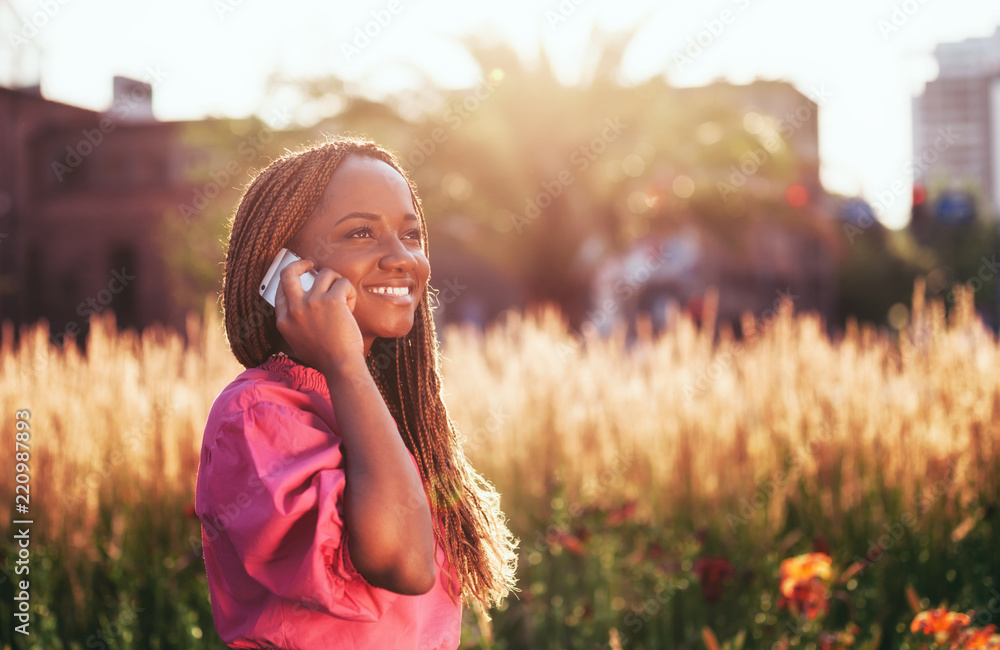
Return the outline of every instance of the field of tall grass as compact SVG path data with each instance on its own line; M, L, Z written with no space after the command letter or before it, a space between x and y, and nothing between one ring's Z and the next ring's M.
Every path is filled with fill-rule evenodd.
M443 343L446 401L475 466L502 491L504 509L521 541L519 591L486 620L467 610L462 645L481 648L914 647L928 639L910 628L915 611L940 606L968 617L969 629L1000 623L1000 513L1000 345L974 316L971 292L958 290L955 305L924 304L918 282L907 328L892 333L853 325L832 341L816 316L794 314L787 303L775 314L745 315L739 341L724 329L716 337L710 302L701 327L680 314L660 336L641 326L638 340L588 338L570 330L554 308L511 317L486 332L448 328ZM227 349L220 318L210 303L202 316L189 317L186 346L179 334L158 329L118 333L111 317L94 318L86 352L50 347L46 326L24 329L15 349L12 329L5 325L0 353L0 440L13 451L17 411L30 411L31 637L11 633L12 580L1 582L4 646L32 648L223 648L214 632L192 503L203 426L215 395L242 370ZM5 523L26 515L14 513L14 453L1 475L0 516ZM6 570L12 572L19 553L9 529L3 539ZM941 648L959 640L940 636Z

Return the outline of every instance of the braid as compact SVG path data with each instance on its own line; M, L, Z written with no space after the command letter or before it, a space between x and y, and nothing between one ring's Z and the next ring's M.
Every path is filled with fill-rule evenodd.
M334 169L348 152L345 146L334 146L332 152L322 148L309 149L301 154L287 156L273 163L253 181L242 199L232 220L223 289L223 303L227 333L233 353L245 367L254 367L261 364L272 351L278 336L274 308L261 299L257 290L257 282L264 274L278 251L302 227L320 199Z
M477 600L486 608L501 601L515 586L516 542L507 527L495 488L474 470L464 456L456 428L449 417L441 393L440 357L430 301L437 298L429 284L416 311L413 328L406 336L395 339L376 338L365 360L408 449L417 461L424 488L430 499L436 537L461 581L460 591L451 594ZM339 138L276 160L252 181L231 220L223 289L223 302L227 335L234 355L247 368L258 366L272 353L278 339L274 309L259 296L256 285L277 253L305 223L320 200L333 173L347 154L359 154L386 162L400 173L410 186L414 209L418 218L423 252L427 255L427 227L415 186L392 154L367 139Z

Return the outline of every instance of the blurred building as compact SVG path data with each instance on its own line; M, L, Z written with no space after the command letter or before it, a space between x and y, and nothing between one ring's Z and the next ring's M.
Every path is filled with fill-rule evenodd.
M456 232L461 227L462 219L450 218L433 227L428 237L432 271L430 284L437 290L437 306L434 312L435 324L440 336L447 325L458 324L475 327L482 330L495 320L506 310L523 308L525 303L524 292L518 281L483 257L472 253L467 238Z
M771 319L783 299L791 300L794 310L820 313L829 322L835 310L838 221L819 179L818 111L824 98L820 89L807 95L785 82L760 81L746 85L715 83L705 87L678 89L680 101L704 105L718 102L744 114L744 128L753 129L758 122L772 126L789 149L796 166L782 182L773 175L749 169L735 191L747 197L747 209L736 218L726 218L722 201L716 206L722 219L704 219L704 214L680 212L669 217L678 227L643 237L623 254L606 256L596 269L591 309L585 319L605 333L618 323L625 323L631 333L641 313L648 313L655 332L665 324L671 309L685 311L699 321L703 314L705 296L710 289L718 289L717 324L729 323L738 333L741 316L751 313L759 322ZM790 221L770 214L767 205L794 206L796 217ZM732 167L710 170L717 181L732 182Z
M740 85L723 82L716 82L703 87L677 88L678 101L688 104L719 104L740 111L744 116L744 128L766 140L765 130L770 130L790 149L796 162L796 178L792 180L805 189L809 197L820 197L824 192L819 176L820 162L818 132L818 115L823 103L831 97L830 91L821 86L807 88L804 93L788 82L759 80L749 84ZM764 175L754 175L756 180L764 180Z
M608 257L598 268L593 289L593 307L585 317L604 334L617 323L624 322L632 333L640 314L648 314L654 331L662 330L673 311L684 310L698 322L702 318L706 293L712 289L718 290L717 325L728 324L739 333L741 316L749 314L760 323L773 318L783 300L790 301L795 312L818 312L828 323L835 316L837 252L831 237L806 230L786 228L779 224L761 224L748 230L743 244L736 249L711 231L691 223L682 230L669 235L647 236L631 247L625 255Z
M927 83L923 94L912 101L915 180L937 192L954 184L971 189L996 213L1000 213L1000 28L991 37L970 39L957 43L938 44L934 53L940 69L938 78Z
M153 119L151 85L119 77L114 79L114 102L106 112L99 112L44 99L38 89L0 89L0 318L27 324L43 317L48 320L54 341L86 330L90 315L112 308L120 325L142 327L156 321L182 328L184 316L173 306L159 230L164 214L191 194L184 178L186 153L180 141L180 123L157 122Z

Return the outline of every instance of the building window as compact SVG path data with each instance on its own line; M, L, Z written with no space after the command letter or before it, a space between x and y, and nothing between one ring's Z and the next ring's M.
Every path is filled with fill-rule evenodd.
M129 327L138 328L137 297L137 289L136 284L139 274L134 246L129 243L117 245L111 250L110 263L111 272L119 274L126 278L136 275L136 279L120 282L122 289L114 296L112 305L118 327L123 328Z

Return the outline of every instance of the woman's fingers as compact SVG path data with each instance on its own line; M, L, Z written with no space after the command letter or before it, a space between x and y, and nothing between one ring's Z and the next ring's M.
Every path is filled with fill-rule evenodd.
M357 299L356 289L349 280L331 268L323 268L316 272L311 288L307 291L303 289L299 276L313 268L313 262L304 258L290 264L281 271L281 277L275 301L276 313L279 319L287 315L290 306L306 301L320 301L332 298L339 301L343 301L352 313Z
M327 292L332 295L338 300L343 300L349 310L353 313L357 298L357 290L347 278L338 275L338 278Z
M306 299L319 299L330 290L330 289L342 276L334 270L327 268L323 268L318 271L311 288L306 294Z
M357 292L350 280L330 268L324 268L319 271L312 287L305 295L303 299L320 301L333 299L338 302L344 302L352 313L356 302Z
M275 300L275 308L276 314L280 320L287 313L290 301L301 302L305 293L299 278L301 274L310 270L314 265L311 260L302 259L291 263L281 270L279 285L276 291Z

